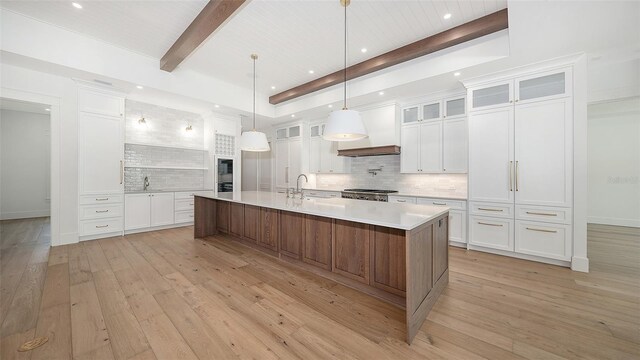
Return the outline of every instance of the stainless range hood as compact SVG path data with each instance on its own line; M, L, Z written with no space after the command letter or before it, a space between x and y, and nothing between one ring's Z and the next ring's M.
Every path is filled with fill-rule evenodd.
M394 145L389 145L385 146L369 147L362 148L346 149L342 150L338 150L338 156L355 157L371 156L390 155L399 155L401 150L400 146Z

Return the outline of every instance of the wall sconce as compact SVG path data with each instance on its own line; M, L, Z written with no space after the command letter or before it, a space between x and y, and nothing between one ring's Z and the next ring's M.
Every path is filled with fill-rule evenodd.
M142 125L146 125L146 120L145 118L141 116L142 117L138 120L138 124Z
M189 125L185 128L185 131L192 131L193 129L191 124L187 124Z

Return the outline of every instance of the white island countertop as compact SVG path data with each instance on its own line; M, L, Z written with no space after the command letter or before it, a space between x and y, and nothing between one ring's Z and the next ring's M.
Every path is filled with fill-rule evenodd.
M336 198L307 198L303 199L297 198L287 198L285 194L273 192L243 191L244 192L221 193L217 196L197 195L201 197L238 203L305 214L350 221L405 230L411 230L448 212L449 207L394 203Z

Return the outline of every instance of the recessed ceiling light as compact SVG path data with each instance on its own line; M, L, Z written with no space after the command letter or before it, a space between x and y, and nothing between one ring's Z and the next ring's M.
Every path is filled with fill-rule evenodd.
M381 96L384 95L384 91L380 91L378 94Z
M274 90L276 89L276 86L271 86L271 89Z
M446 20L447 20L451 18L452 16L452 14L451 13L447 13L442 17Z
M215 108L219 108L221 106L217 104L214 105Z
M455 72L453 75L456 77L460 76L462 74L459 72Z
M83 7L82 5L76 2L73 2L72 5L73 6L78 9L82 9Z
M367 52L367 48L362 48L361 51L362 53L366 53Z
M295 118L295 114L292 114L291 117L294 118Z
M331 108L334 106L331 104L329 104L328 107Z
M51 109L49 108L45 108L45 111L51 111Z
M314 70L309 70L309 72L308 70L309 74L314 74Z
M139 85L137 85L136 88L139 89L143 89L143 86Z

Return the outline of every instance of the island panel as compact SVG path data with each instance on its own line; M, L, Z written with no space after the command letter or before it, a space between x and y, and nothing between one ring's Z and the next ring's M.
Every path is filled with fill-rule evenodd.
M279 246L281 254L296 259L300 259L301 253L302 239L304 235L304 215L297 213L285 211L280 211L280 241Z
M245 205L236 203L231 203L230 206L229 229L229 233L240 238L244 238L244 233L245 221L244 217Z
M304 220L305 226L305 233L303 239L302 261L325 269L331 271L332 265L332 254L333 226L332 219L324 217L310 215L306 215Z
M228 233L229 229L229 205L230 203L222 201L217 201L217 226L218 230L224 233Z
M333 271L347 277L367 284L369 283L370 255L370 225L341 220L335 220L335 228L334 261Z
M244 208L244 221L243 228L244 238L249 241L253 243L257 243L258 239L260 218L260 208L255 206L245 205Z
M260 231L258 241L258 245L274 251L278 251L279 227L279 211L277 210L266 208L260 208Z
M405 296L406 288L406 275L405 271L406 263L406 231L378 226L373 226L372 233L372 285L398 295Z

